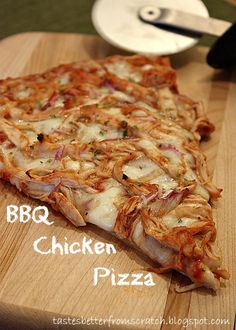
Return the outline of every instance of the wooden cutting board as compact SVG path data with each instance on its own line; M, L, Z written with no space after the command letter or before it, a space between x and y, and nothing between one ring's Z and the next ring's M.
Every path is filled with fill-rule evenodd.
M235 167L236 157L236 94L235 75L213 70L205 64L206 48L195 48L172 57L172 62L178 73L178 80L181 93L186 94L197 100L203 100L211 121L216 125L216 131L208 142L203 142L202 147L208 158L209 167L217 185L224 188L224 192L215 210L215 216L218 232L217 241L224 258L224 265L228 267L231 277L224 287L215 295L204 289L178 294L174 290L174 284L178 281L186 281L181 275L171 274L161 276L153 275L156 283L156 287L125 287L111 286L109 280L102 280L97 287L93 286L93 268L99 267L113 268L116 273L128 273L141 271L152 264L151 261L104 232L92 226L80 229L76 229L61 216L50 209L50 220L55 221L53 226L31 223L23 224L18 222L13 224L6 223L6 207L10 204L20 205L25 204L35 207L42 204L23 196L14 188L4 182L0 183L0 328L15 328L21 324L24 329L35 329L60 328L52 323L52 316L67 315L73 317L127 319L146 319L147 324L111 325L111 329L182 329L182 325L157 324L163 318L167 324L174 316L177 323L179 319L196 319L199 323L219 319L226 319L231 324L214 326L209 325L197 326L196 329L233 329L235 313L236 287L235 251L236 177ZM87 58L98 59L121 51L110 46L98 37L73 34L35 33L25 33L10 37L0 42L0 78L40 72L59 64ZM83 237L90 238L95 242L112 242L116 248L118 254L108 255L39 255L33 249L33 242L41 236L52 237L54 234L60 243L67 237L68 242L82 241ZM101 326L95 325L89 327L92 329L108 329L108 323ZM149 324L151 318L156 319L154 326ZM84 324L80 329L87 328ZM194 325L187 328L194 329Z

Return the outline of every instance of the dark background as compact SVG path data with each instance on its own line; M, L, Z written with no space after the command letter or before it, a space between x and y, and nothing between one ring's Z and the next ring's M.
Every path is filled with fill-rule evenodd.
M10 35L22 32L31 31L70 32L92 34L96 34L96 32L91 21L90 15L94 0L0 0L0 39L4 38ZM236 6L235 6L224 0L204 0L203 2L206 4L211 16L231 21L236 21ZM209 45L214 41L214 37L203 37L201 41L201 45ZM113 1L120 1L118 0L110 0Z

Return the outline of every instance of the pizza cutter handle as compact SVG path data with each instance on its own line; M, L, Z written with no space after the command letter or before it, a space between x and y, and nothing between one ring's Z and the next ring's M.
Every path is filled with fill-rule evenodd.
M215 68L224 69L231 68L236 65L236 21L222 36L218 38L211 48L207 55L207 63L211 66Z

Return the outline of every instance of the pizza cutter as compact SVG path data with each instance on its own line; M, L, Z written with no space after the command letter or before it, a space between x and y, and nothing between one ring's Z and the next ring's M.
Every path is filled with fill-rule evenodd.
M99 34L110 43L120 48L137 53L143 53L161 55L167 55L177 53L191 47L197 43L202 34L208 34L220 37L211 48L207 56L207 61L212 67L221 68L229 67L236 64L236 24L209 17L208 11L202 1L198 0L118 0L114 1L110 0L97 0L94 5L92 12L92 17L93 23Z

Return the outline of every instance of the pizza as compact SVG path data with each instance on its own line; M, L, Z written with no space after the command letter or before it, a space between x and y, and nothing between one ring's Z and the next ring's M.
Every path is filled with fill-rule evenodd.
M199 149L200 140L209 136L214 128L205 115L202 103L194 101L178 92L175 72L170 65L168 58L143 56L145 55L123 56L116 55L97 61L89 60L61 65L46 72L18 78L9 78L0 81L0 178L8 181L24 194L49 204L77 227L91 223L114 235L150 257L156 264L155 272L160 273L175 270L184 274L191 279L192 283L186 287L178 288L180 292L203 286L217 291L223 278L228 280L228 272L221 265L222 261L215 249L216 229L212 214L212 203L220 196L221 190L212 183L208 173L205 157Z

